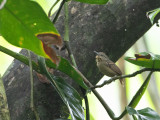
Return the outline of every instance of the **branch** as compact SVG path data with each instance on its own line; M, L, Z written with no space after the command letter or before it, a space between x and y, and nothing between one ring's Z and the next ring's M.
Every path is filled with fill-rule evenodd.
M57 20L63 6L66 1L67 0L63 0L62 3L61 3L56 15L52 22L54 25Z
M10 56L11 56L16 59L29 66L29 61L27 57L18 53L12 51L0 45L0 51ZM32 66L35 71L39 73L40 73L40 70L38 64L37 66L37 62L36 64L33 60L32 62Z
M49 11L48 13L48 17L51 17L51 13L53 9L57 4L59 1L60 0L57 0L52 6Z
M105 80L102 84L94 86L95 87L91 87L91 89L100 88L107 84L109 84L114 81L122 78L128 78L133 77L137 75L143 73L141 72L150 71L156 72L154 71L160 71L160 69L148 68L144 68L131 74L126 75L118 76L113 77L108 80Z

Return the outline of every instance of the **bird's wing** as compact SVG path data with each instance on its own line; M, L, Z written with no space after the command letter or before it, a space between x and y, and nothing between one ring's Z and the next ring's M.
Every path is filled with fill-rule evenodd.
M113 62L111 61L109 61L107 62L108 66L109 67L115 72L119 75L122 75L122 73L118 66Z

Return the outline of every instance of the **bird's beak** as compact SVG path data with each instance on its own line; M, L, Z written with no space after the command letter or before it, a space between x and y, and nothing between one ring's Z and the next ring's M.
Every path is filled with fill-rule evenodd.
M93 52L96 53L97 56L99 53L95 51Z

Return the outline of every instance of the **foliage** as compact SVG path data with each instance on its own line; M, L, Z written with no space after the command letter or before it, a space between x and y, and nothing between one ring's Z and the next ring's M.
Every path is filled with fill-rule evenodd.
M61 78L60 77L56 77L49 73L46 67L45 60L43 57L38 57L38 61L40 66L40 68L43 74L47 76L47 77L50 81L53 86L57 91L60 96L68 108L70 112L71 116L73 120L84 120L84 118L83 109L81 105L82 105L81 99L78 93L68 84Z
M128 107L126 107L127 112L131 115L135 115L134 114L138 115L138 120L147 120L154 119L152 120L156 119L155 120L159 119L159 117L157 113L149 108L144 109L140 111L137 111L132 108L135 108L138 103L143 95L149 83L152 72L153 71L151 71L146 79L142 85L133 98L129 104ZM139 66L147 67L152 68L159 68L160 64L159 66L160 60L160 55L157 55L152 53L142 52L143 53L135 54L135 57L137 58L127 57L124 59L127 60L127 61ZM132 117L136 120L136 117L134 116Z
M160 55L158 55L151 53L145 52L141 52L143 53L135 54L135 57L137 58L129 57L125 57L125 61L126 59L127 61L132 63L136 65L148 68L160 68Z
M141 110L136 110L131 107L126 107L127 112L131 115L138 115L137 116L138 118L138 120L159 120L160 118L160 117L155 111L150 108L145 108ZM136 120L137 118L135 118L135 116L134 117Z
M32 62L33 69L42 74L46 76L50 81L50 82L60 96L63 101L67 106L71 116L72 120L84 120L85 118L81 100L79 93L64 80L63 78L55 76L48 71L47 67L56 69L66 74L72 78L76 83L86 90L88 90L88 87L93 87L89 82L87 83L85 77L74 67L69 63L69 61L57 55L53 48L53 45L61 49L62 45L62 40L60 35L41 7L34 1L26 0L20 1L22 0L8 0L7 2L0 11L0 34L10 43L18 47L29 49L38 55L38 63ZM129 104L124 111L119 117L115 117L113 111L109 107L103 100L101 96L99 96L95 90L92 90L96 96L103 105L108 113L112 119L120 119L128 112L131 116L132 114L134 119L137 119L135 115L137 115L139 120L146 120L160 118L152 109L148 108L141 110L136 111L134 109L139 102L145 91L149 83L152 72L152 70L146 79ZM130 62L137 65L149 68L155 68L159 69L160 63L160 55L156 55L152 53L142 52L144 53L135 54L136 58L126 57L125 59ZM23 56L10 51L0 46L0 50L10 55L27 64L28 64L28 59ZM79 2L91 4L106 4L109 0L73 0ZM160 11L159 7L158 9L149 12L148 15L151 20L152 24L155 18L155 17ZM68 2L70 0L64 1L62 3ZM66 36L70 34L68 32ZM1 0L0 3L3 1Z
M0 25L1 27L0 32L3 37L10 43L18 47L25 48L26 48L34 52L39 55L43 56L47 58L51 58L56 64L58 58L56 56L54 51L47 45L51 44L55 44L59 46L61 46L61 39L59 34L40 6L35 2L33 1L25 0L23 1L19 0L11 1L13 0L8 0L4 7L0 12Z
M150 20L153 25L154 23L154 21L156 17L159 13L160 12L160 8L158 8L153 10L152 10L148 12L147 11L147 15Z

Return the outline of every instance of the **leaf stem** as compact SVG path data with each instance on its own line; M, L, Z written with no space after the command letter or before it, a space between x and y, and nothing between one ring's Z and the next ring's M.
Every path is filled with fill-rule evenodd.
M29 65L29 61L28 58L23 55L20 54L12 51L0 45L0 51L4 52L4 53L9 55L22 62L27 65ZM38 64L37 66L37 62L36 64L33 60L32 63L32 65L33 69L39 73L40 73L40 70Z
M33 92L33 77L32 64L31 55L29 50L27 50L28 54L29 61L30 75L30 80L31 90L31 94L30 98L31 96L31 101L30 106L33 112L34 110L33 111L34 107L34 103Z
M52 6L49 11L48 13L48 17L52 16L51 15L51 12L54 7L56 6L59 1L60 0L57 0Z
M31 109L34 113L36 120L40 120L39 116L34 105L34 96L33 92L34 90L33 77L33 73L32 62L31 55L29 50L27 50L28 52L29 65L30 71L30 75L31 89L31 101L30 105Z
M52 22L54 25L57 20L63 6L66 1L67 0L63 0L61 3L56 15Z

